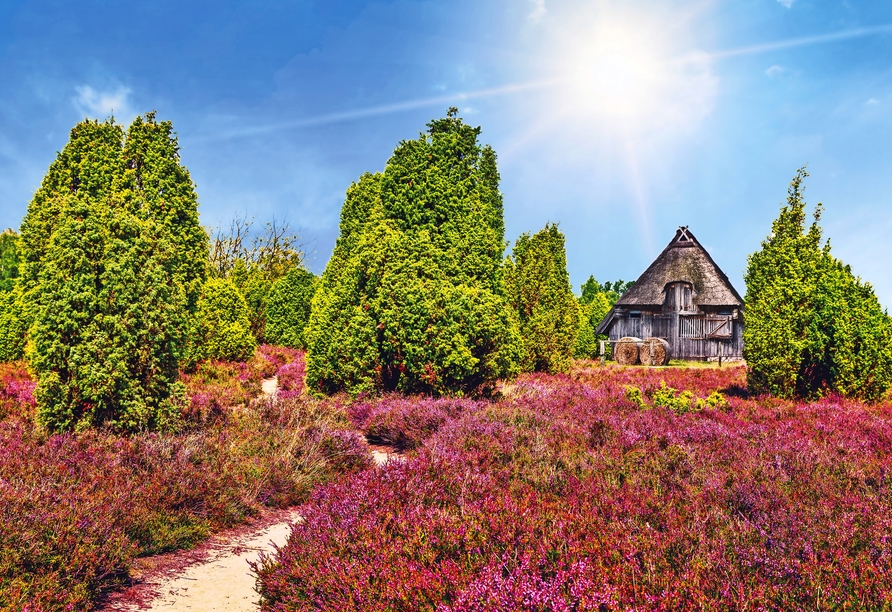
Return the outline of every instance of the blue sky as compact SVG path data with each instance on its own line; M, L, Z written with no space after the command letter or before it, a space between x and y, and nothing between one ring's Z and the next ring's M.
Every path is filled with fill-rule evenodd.
M0 225L18 227L30 198L73 125L86 116L103 118L112 112L121 123L153 108L179 132L183 160L197 184L203 224L213 227L239 214L291 222L311 244L310 267L321 273L336 239L338 216L346 188L364 172L381 170L398 141L415 137L428 121L455 104L499 155L508 240L556 220L567 236L568 265L575 288L593 273L599 280L636 279L681 225L688 225L742 292L746 258L766 236L798 166L809 164L808 200L826 205L822 224L836 254L875 287L883 305L892 306L889 246L892 232L892 3L885 1L748 0L722 1L479 0L366 2L327 0L316 2L196 2L3 1L0 10Z

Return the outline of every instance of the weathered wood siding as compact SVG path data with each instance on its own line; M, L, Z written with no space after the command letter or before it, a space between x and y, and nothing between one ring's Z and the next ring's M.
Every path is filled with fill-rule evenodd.
M732 318L726 315L669 313L642 311L639 316L632 316L628 313L615 316L610 325L608 334L610 341L616 341L623 337L630 336L641 338L656 337L666 340L670 344L671 358L696 360L716 358L720 355L725 358L741 358L743 349L742 322L740 318Z

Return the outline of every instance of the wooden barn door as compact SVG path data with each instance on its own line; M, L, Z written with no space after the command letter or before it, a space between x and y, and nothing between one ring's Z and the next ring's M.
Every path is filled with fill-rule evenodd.
M687 359L696 359L717 358L721 353L724 357L731 355L734 350L731 343L733 334L733 324L731 316L725 315L709 315L705 314L689 315L679 314L678 319L678 330L676 354L678 358Z

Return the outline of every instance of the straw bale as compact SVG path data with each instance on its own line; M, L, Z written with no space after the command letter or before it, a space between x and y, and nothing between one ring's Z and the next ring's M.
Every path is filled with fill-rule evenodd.
M668 342L662 338L650 337L644 340L639 346L639 355L641 363L645 365L663 366L668 364L670 357L670 347Z
M614 358L619 365L634 365L639 363L639 345L642 341L638 338L632 337L623 337L614 345Z

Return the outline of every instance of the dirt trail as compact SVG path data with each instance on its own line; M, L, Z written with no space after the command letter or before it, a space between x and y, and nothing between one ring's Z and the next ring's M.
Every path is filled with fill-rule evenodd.
M270 513L256 523L218 534L192 551L182 551L138 560L135 567L133 585L128 589L111 594L100 610L107 612L134 612L138 610L177 612L190 611L248 612L257 610L258 595L255 591L255 578L250 572L249 561L256 561L261 552L273 552L273 544L281 546L286 543L292 524L301 519L296 508Z
M273 552L273 545L282 546L286 543L293 523L302 519L296 509L272 512L253 524L216 535L195 549L138 560L134 573L133 585L128 589L111 594L100 610L107 612L130 612L140 610L174 612L195 611L245 612L256 611L258 596L255 590L255 576L251 574L248 562L257 560L261 552ZM389 446L369 445L375 465L382 465L392 458L399 460L405 459ZM276 396L278 387L276 378L262 380L262 393L267 396Z
M179 576L159 585L159 595L147 609L154 611L216 610L223 612L238 612L256 610L258 596L254 589L255 577L250 572L248 562L257 560L260 552L273 552L272 543L283 547L290 533L291 522L276 523L245 540L237 540L220 549L218 554L203 564L192 566Z
M262 380L261 384L261 388L263 395L268 396L273 396L277 394L278 388L278 384L277 377L274 377L267 379Z

